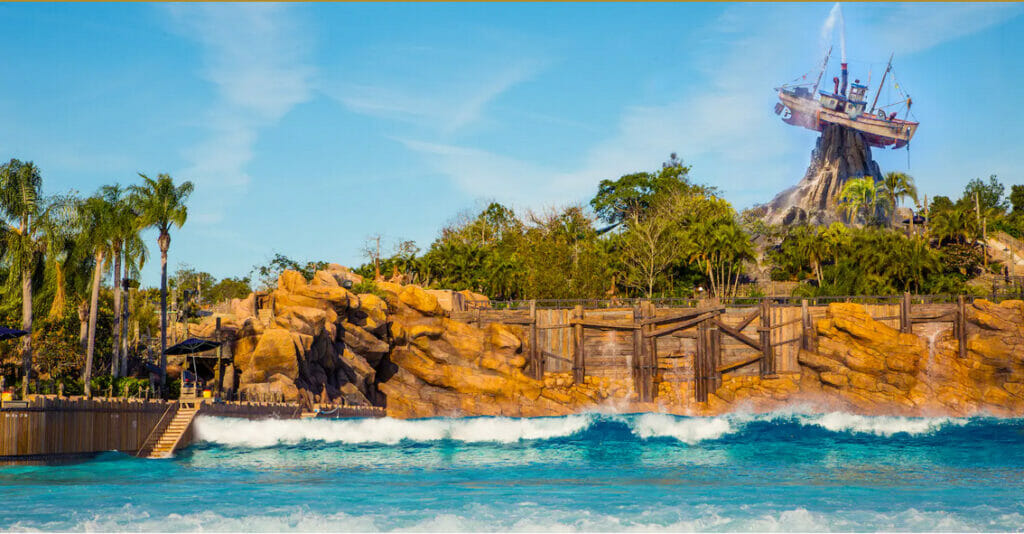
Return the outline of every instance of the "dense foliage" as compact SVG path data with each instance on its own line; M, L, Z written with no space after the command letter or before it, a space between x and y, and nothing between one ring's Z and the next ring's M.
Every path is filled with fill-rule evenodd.
M589 203L519 213L497 202L455 218L424 251L406 239L387 244L378 236L369 239L364 250L367 262L355 270L368 280L353 289L374 292L373 278L395 278L436 288L477 291L495 299L578 299L582 298L744 296L761 294L753 280L794 281L797 295L836 295L968 292L981 274L1008 273L996 260L1001 252L987 249L983 238L997 232L1024 237L1024 186L1005 187L995 176L968 181L960 197L921 197L912 177L902 172L850 180L838 196L844 222L825 226L771 227L752 212L740 214L712 187L691 181L691 168L673 154L660 168L601 181ZM322 261L299 262L278 253L243 276L220 279L182 263L161 288L139 288L138 271L151 255L139 235L144 228L155 228L164 273L172 231L185 223L191 184L162 175L128 187L106 186L84 199L75 192L44 196L41 171L30 162L12 160L0 167L0 325L26 327L33 333L19 341L0 342L0 372L12 385L30 365L35 378L84 390L141 389L126 379L129 358L145 351L138 341L159 335L164 300L180 312L173 319L194 319L199 307L246 296L254 289L272 289L283 269L295 269L308 278L328 264Z

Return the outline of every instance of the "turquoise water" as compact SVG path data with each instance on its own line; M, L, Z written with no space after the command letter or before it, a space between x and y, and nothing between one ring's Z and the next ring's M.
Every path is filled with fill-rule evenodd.
M698 419L663 415L587 415L530 419L486 418L399 420L341 420L257 421L199 418L196 431L202 440L170 460L142 460L112 453L75 465L0 467L0 530L230 530L234 531L327 530L742 530L806 530L1021 531L1024 527L1024 419L871 417L842 414L775 413Z

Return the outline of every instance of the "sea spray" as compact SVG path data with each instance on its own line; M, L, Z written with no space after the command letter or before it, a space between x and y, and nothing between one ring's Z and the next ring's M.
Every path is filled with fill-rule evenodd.
M933 433L948 427L965 426L971 419L943 417L866 416L840 412L820 413L796 410L763 413L737 412L711 417L694 417L655 413L636 414L590 413L556 417L522 418L498 417L439 418L403 420L389 418L373 419L325 419L249 421L241 419L201 417L196 420L196 440L232 447L262 448L311 442L394 445L401 443L427 443L447 440L469 444L556 440L578 437L586 432L586 439L604 439L618 434L617 428L640 439L668 438L689 445L720 439L726 436L743 436L751 424L758 424L770 431L788 425L819 428L838 434L868 434L884 438L900 434L915 436Z
M688 444L693 444L710 439L716 439L735 430L728 417L692 418L675 417L667 414L642 414L633 421L632 427L634 434L641 438L664 437L670 437Z
M962 426L967 424L969 420L962 418L936 417L929 418L917 417L883 416L866 416L838 412L825 414L807 415L797 416L797 420L803 425L820 427L835 432L861 433L884 437L889 437L899 433L903 433L914 436L932 433L947 426Z
M280 444L295 444L305 441L316 441L350 443L376 443L392 445L403 441L424 442L451 440L466 442L493 442L508 443L523 440L547 439L571 435L587 427L593 415L575 415L566 417L532 418L479 417L475 418L443 418L404 420L388 418L374 419L323 419L250 421L240 419L201 417L196 420L197 441L207 441L229 446L248 447L268 447Z

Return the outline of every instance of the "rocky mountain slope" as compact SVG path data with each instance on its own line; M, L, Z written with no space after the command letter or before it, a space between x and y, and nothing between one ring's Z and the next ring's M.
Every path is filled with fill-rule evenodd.
M837 197L843 186L849 178L869 176L881 179L881 171L877 163L872 159L871 150L859 132L837 125L829 125L820 135L812 152L809 166L804 176L797 185L778 194L770 203L753 208L770 223L788 225L801 223L826 224L837 220Z

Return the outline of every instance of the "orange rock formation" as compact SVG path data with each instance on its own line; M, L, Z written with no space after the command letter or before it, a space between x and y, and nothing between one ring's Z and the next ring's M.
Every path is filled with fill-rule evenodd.
M817 351L800 351L800 372L768 377L726 375L706 403L694 403L692 382L660 383L653 403L637 403L630 381L591 377L576 385L569 374L547 373L541 381L525 375L524 332L518 327L493 323L482 328L454 320L437 299L438 292L390 282L376 282L381 295L351 293L341 285L354 274L334 264L308 282L295 271L284 271L273 294L273 320L257 317L250 298L234 304L232 314L221 315L224 327L233 333L233 363L239 374L238 390L250 396L271 395L294 401L385 405L390 416L407 418L452 415L546 416L598 409L705 415L741 409L766 410L797 404L869 414L964 415L981 412L1003 415L1024 415L1024 353L1017 348L1024 343L1024 302L1011 301L995 304L979 299L968 310L969 332L967 358L959 359L956 338L948 331L935 333L931 342L923 336L902 333L872 319L859 304L831 304L827 318L817 322ZM199 336L212 329L212 319L194 329Z

